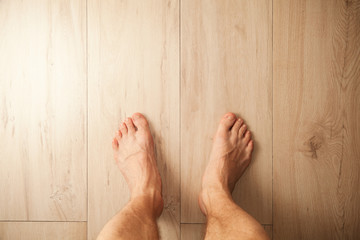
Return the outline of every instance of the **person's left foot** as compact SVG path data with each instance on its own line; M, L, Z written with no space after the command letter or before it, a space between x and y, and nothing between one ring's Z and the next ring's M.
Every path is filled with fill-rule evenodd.
M132 199L145 196L153 200L153 205L157 215L161 214L163 207L163 202L161 194L161 178L157 167L154 149L154 144L152 136L150 132L149 125L147 121L143 115L139 113L135 113L132 118L128 118L122 123L113 140L112 146L114 151L114 158L120 170L127 182L130 189Z

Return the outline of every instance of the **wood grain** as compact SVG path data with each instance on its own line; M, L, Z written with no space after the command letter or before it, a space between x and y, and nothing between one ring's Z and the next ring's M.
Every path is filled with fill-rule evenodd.
M202 174L209 156L211 140L220 118L226 111L232 111L244 118L255 139L254 160L233 193L237 203L262 223L264 227L268 234L275 239L360 239L360 161L360 0L273 0L250 1L180 0L162 1L158 0L142 1L90 0L86 1L0 0L0 190L0 220L9 222L0 222L0 239L87 239L95 239L102 226L128 201L128 189L112 158L111 140L120 122L138 110L148 117L155 138L159 167L163 181L165 208L159 223L162 239L203 239L205 224L180 224L185 223L204 223L204 218L198 209L197 200ZM274 210L272 214L272 156L274 152ZM88 180L89 190L87 217L87 161L87 140L89 144ZM88 216L89 229L84 222L44 222L49 221L86 221ZM181 55L181 69L179 69L179 50ZM90 114L87 126L87 106ZM272 143L272 123L275 130ZM274 12L272 27L272 8Z
M89 68L89 226L89 239L94 239L106 222L129 201L129 193L125 182L113 159L111 144L114 134L122 120L136 112L141 112L148 118L155 141L158 165L163 183L163 194L165 202L164 211L159 221L161 235L166 239L180 239L180 195L179 138L179 2L154 0L148 1L111 1L89 0L88 4Z
M31 240L42 240L55 239L78 240L86 240L86 222L0 222L0 240L18 240L22 239Z
M274 239L360 239L360 195L359 190L360 150L360 87L360 1L320 1L274 0L274 235Z
M255 142L255 149L253 161L245 174L240 181L233 195L237 202L247 211L262 223L271 224L272 214L272 111L272 84L271 71L272 65L271 36L272 28L271 24L272 12L271 0L255 1L198 1L182 0L181 5L181 153L181 221L188 223L197 223L204 222L204 218L198 207L198 194L200 190L202 174L207 163L212 142L212 137L223 114L229 111L235 112L244 119L252 132Z
M200 240L204 239L205 233L205 224L181 224L181 240Z
M0 2L0 148L0 190L0 220L86 220L86 71L86 14L85 1L36 1L4 0Z

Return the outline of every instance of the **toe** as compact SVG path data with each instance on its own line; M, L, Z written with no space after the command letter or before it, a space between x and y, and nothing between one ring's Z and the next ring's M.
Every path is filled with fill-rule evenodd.
M118 148L119 144L118 146L118 142L117 138L114 138L112 142L112 146L114 150Z
M253 150L254 145L253 140L250 140L247 146L246 145L246 150L248 154L251 154Z
M125 122L123 122L120 127L120 130L122 134L122 136L127 135L128 130L126 125Z
M219 125L218 131L220 132L224 132L229 131L229 130L234 124L236 120L236 115L234 113L228 112L230 113L225 114L221 120L220 124Z
M125 122L128 130L128 134L129 133L131 134L135 132L135 127L131 118L127 118Z
M148 123L145 117L140 113L136 113L132 115L133 122L134 124L139 131L144 131L149 129Z
M243 120L240 118L238 118L232 128L231 131L235 133L236 134L237 134L240 128L243 123Z
M247 128L246 124L244 124L240 127L239 131L238 135L239 133L239 137L243 137L247 129Z
M244 137L244 141L246 144L250 141L251 137L251 134L249 130L247 130Z
M120 130L117 130L115 134L115 137L117 141L121 141L120 140L122 136L122 134Z

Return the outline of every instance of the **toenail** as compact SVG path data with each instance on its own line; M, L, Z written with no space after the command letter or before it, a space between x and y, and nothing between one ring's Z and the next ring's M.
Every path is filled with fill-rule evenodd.
M230 114L226 116L227 119L232 120L233 119L233 115L231 114Z
M135 119L139 119L140 116L137 114L136 114L132 117Z

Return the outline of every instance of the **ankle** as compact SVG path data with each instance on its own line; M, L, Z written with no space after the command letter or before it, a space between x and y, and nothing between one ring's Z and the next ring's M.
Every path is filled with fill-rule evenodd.
M135 191L131 194L130 205L132 206L132 210L135 212L139 212L140 215L147 216L151 218L157 218L161 215L163 208L164 203L163 200L161 193L157 190L153 189L147 189L146 191L136 192Z
M199 204L202 211L207 217L213 215L217 212L221 212L221 208L222 209L230 204L230 205L234 204L230 191L226 188L219 187L217 186L213 186L215 187L211 187L203 188L199 196Z

